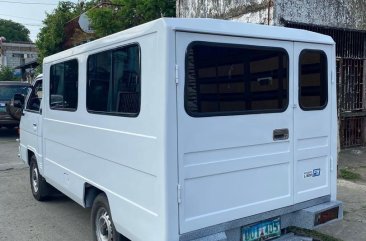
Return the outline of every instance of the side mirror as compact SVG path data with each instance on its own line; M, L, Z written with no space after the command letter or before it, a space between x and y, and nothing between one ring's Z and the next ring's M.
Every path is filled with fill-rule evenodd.
M18 93L14 95L13 100L12 99L13 105L14 107L23 109L24 105L25 99L24 95Z

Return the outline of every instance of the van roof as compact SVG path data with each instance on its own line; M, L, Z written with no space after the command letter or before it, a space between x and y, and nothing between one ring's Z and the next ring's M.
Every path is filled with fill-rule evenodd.
M331 37L326 35L304 30L282 27L248 23L244 23L235 21L203 18L161 18L102 38L96 40L70 49L45 58L44 62L52 62L73 55L82 53L89 50L107 46L114 43L161 30L167 30L191 32L246 37L289 41L315 43L334 45L335 43Z

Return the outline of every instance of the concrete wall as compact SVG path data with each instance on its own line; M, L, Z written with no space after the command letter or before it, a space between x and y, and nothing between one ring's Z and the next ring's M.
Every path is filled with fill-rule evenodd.
M349 28L362 30L366 30L366 0L275 0L187 0L177 0L177 17L202 17L239 20L239 21L266 24L283 25L282 19L294 22L319 25L344 28Z
M274 0L274 25L282 25L281 19L294 22L311 24L343 28L349 28L353 29L366 30L366 0L305 0L301 1L285 0Z
M231 19L246 22L259 23L264 24L268 24L268 18L271 23L273 16L273 7L268 4L270 4L269 0L177 0L177 17L188 18L196 17L197 18L208 18Z

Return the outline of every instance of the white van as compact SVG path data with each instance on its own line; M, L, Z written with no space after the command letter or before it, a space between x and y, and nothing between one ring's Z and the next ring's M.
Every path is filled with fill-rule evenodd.
M39 84L28 97L20 127L20 156L30 167L30 179L33 195L38 200L45 200L50 184L83 206L92 208L91 221L94 240L171 241L231 241L262 240L278 237L282 230L290 226L313 228L342 218L342 203L336 200L337 140L335 42L328 36L302 30L208 19L170 19L162 18L56 54L43 59L43 101L39 97Z

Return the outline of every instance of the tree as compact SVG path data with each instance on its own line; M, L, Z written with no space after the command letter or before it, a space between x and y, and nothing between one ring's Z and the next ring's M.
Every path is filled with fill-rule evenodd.
M106 3L103 7L98 7L90 9L87 13L87 15L91 20L91 25L97 36L102 37L128 28L153 20L162 17L175 17L175 8L176 4L175 0L111 0L110 3Z
M36 44L39 51L39 59L42 63L43 58L49 55L62 51L62 44L64 41L65 36L64 31L64 25L78 14L74 10L74 3L70 2L59 2L57 8L50 14L46 14L45 20L43 21L44 27L41 28L40 32L37 37Z
M29 42L31 41L29 36L30 32L25 26L19 23L14 22L10 20L8 20L0 19L0 36L6 37L6 41L10 42L14 41Z
M41 28L40 32L37 37L36 45L39 50L39 62L42 63L44 57L54 54L63 50L62 48L65 40L65 35L64 28L66 23L75 18L92 6L94 6L94 1L91 1L85 4L81 2L76 4L72 2L66 1L60 1L57 6L55 10L51 13L46 15L44 22L43 20L44 27Z
M0 81L15 81L18 79L14 76L13 71L10 67L3 66L1 67L0 68Z
M75 3L67 1L61 1L56 8L51 14L47 14L40 32L37 37L36 44L39 50L39 62L41 63L46 56L62 51L65 40L65 35L64 28L66 23L86 12L91 21L92 28L95 30L97 37L102 37L125 29L164 16L175 16L175 0L111 0L102 6L98 5L99 0L91 0L86 2Z

